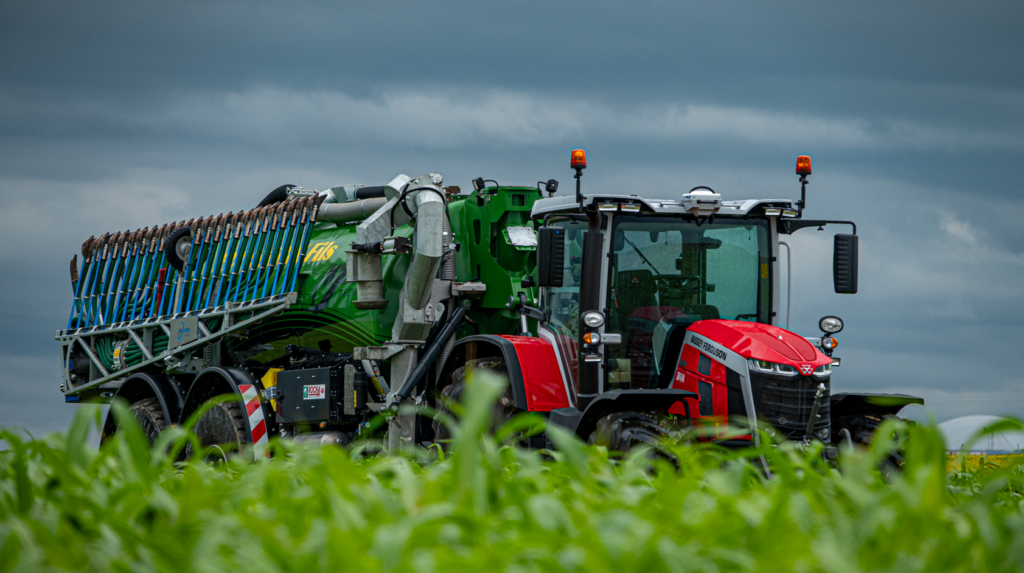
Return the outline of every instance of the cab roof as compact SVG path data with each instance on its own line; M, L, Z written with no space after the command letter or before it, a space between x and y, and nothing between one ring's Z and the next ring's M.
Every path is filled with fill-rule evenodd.
M641 212L661 214L686 214L687 212L676 199L659 199L643 198L633 195L600 194L584 196L586 205L597 203L639 204ZM737 201L724 201L716 215L725 216L763 215L763 209L769 207L787 209L797 209L796 201L789 199L749 199ZM531 218L540 218L548 214L561 213L580 213L579 205L573 195L540 199L535 202L531 211Z

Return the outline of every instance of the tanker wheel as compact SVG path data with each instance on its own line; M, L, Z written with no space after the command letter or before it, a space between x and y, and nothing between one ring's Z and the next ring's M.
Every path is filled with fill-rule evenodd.
M466 374L467 368L485 370L505 382L505 391L499 400L495 403L492 418L491 432L497 431L510 418L516 413L512 396L507 368L502 359L496 358L482 358L468 361L465 366L457 368L452 375L451 383L442 390L439 402L438 410L453 418L458 419L449 406L454 402L461 403L466 383ZM453 436L449 427L440 421L440 417L436 417L432 425L435 435L435 441L439 442L451 440Z
M223 459L226 454L238 452L250 441L246 427L246 418L240 404L236 401L217 403L198 419L193 431L199 439L202 449L210 451L207 456L208 461L215 461ZM191 443L185 449L185 457L191 457L193 453Z
M148 439L150 444L154 443L161 431L167 427L166 419L162 408L157 397L152 397L137 401L131 404L129 411L133 416ZM115 425L112 431L108 432L106 426L101 438L101 443L105 443L109 439L118 431Z

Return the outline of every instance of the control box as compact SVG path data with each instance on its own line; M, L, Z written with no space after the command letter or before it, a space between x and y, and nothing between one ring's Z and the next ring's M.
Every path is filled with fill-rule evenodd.
M280 397L277 412L278 423L309 423L325 421L337 421L343 405L344 370L341 366L282 371L277 374L277 385Z

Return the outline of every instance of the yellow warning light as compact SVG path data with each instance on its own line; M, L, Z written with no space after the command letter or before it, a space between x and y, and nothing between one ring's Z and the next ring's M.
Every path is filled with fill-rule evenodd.
M585 169L587 166L586 154L585 150L581 149L576 149L571 152L571 168Z
M796 174L801 175L808 175L812 173L811 157L805 155L797 156L796 165Z

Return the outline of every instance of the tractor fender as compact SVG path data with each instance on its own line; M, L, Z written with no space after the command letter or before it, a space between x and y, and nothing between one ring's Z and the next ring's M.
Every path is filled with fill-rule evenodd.
M436 390L438 394L449 382L454 371L465 364L470 360L482 358L502 358L507 366L513 401L513 405L518 409L527 410L527 405L525 387L521 368L513 343L497 335L473 335L457 341L441 370Z
M545 340L533 337L497 335L475 335L458 340L441 371L439 391L447 383L455 369L474 359L480 358L501 357L507 366L512 393L513 405L519 410L545 412L570 405L558 365L553 346Z
M615 390L602 393L592 400L586 409L582 411L576 408L564 408L552 411L549 418L550 422L573 431L585 441L595 429L599 420L611 414L625 412L667 411L676 403L683 404L688 419L690 419L689 407L686 399L695 399L699 396L694 392L675 389L637 389L633 390Z
M144 399L156 397L164 413L164 419L173 424L180 418L184 403L184 399L177 385L162 373L137 372L126 378L124 382L116 391L114 399L120 398L131 404ZM104 426L104 432L109 435L113 433L115 426L112 411L108 411Z
M911 404L924 404L924 399L913 396L898 394L850 393L838 393L830 396L830 414L833 420L849 416L868 415L894 415L905 406Z

